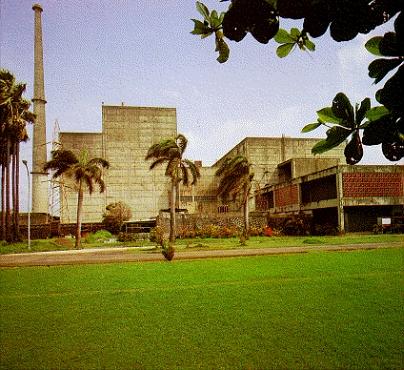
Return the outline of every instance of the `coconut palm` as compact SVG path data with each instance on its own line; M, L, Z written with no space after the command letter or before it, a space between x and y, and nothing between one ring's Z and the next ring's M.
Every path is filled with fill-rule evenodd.
M226 200L230 197L232 197L234 201L238 197L243 208L244 227L243 234L244 238L248 238L249 230L249 210L248 203L252 182L254 175L251 171L251 165L246 157L242 155L238 155L232 158L229 157L224 160L216 171L215 175L220 178L218 188L218 196L224 200Z
M23 94L26 88L26 84L17 83L14 76L8 71L1 69L0 72L0 150L1 154L0 161L2 172L2 216L1 220L2 230L2 239L13 240L19 239L19 160L20 142L28 140L26 128L26 123L33 123L35 119L35 115L29 111L30 101L23 98ZM11 220L11 200L14 213ZM10 192L12 198L10 201Z
M176 138L165 139L151 146L148 151L146 156L146 160L150 159L154 160L150 167L152 169L161 164L167 164L165 174L166 176L170 177L171 181L170 219L170 229L169 242L175 243L176 225L175 215L176 197L179 182L187 186L190 184L195 185L200 175L199 169L192 161L182 158L188 141L184 135L180 134L175 137ZM190 181L189 171L192 177L192 181Z
M100 193L104 192L106 186L102 178L103 170L109 168L109 162L102 158L96 158L88 159L88 151L82 150L77 157L72 151L63 149L59 149L52 151L52 159L44 164L44 171L51 170L55 171L52 176L55 179L63 175L73 180L78 194L77 207L76 234L75 246L76 248L80 247L81 241L82 212L85 188L87 188L89 195L93 193L95 183L99 186Z

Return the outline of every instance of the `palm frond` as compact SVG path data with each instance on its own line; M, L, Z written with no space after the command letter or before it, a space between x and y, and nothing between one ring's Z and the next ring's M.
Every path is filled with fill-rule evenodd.
M106 160L102 158L98 157L90 159L87 163L87 166L96 166L101 167L107 169L110 167L110 163Z
M177 181L178 181L178 172L179 168L178 168L180 164L180 160L178 158L174 158L168 161L165 173L165 175L174 179Z
M81 177L81 181L84 181L88 190L89 194L92 194L94 189L93 178L87 174L87 175Z
M170 149L177 148L177 146L174 140L172 139L166 139L164 140L163 140L158 143L152 145L149 149L145 158L146 160L151 159L156 159L160 157L168 156L167 152L168 153Z
M104 180L101 178L96 179L95 181L99 186L99 192L102 193L105 191L106 187Z
M69 169L74 164L78 163L78 159L73 152L69 150L65 150L61 149L62 150L56 150L51 152L51 160L45 163L43 167L44 171L53 170L61 174Z
M189 184L189 178L188 169L182 161L180 164L181 178L181 182L186 186L190 185Z
M155 168L157 166L166 162L167 160L168 162L168 158L164 157L160 158L159 158L154 161L153 162L150 166L149 169L151 170Z
M178 134L175 140L177 146L181 154L181 157L184 152L187 146L188 141L184 135L180 134Z
M194 162L187 159L183 159L183 163L184 163L191 173L192 177L192 180L191 185L195 185L200 177L200 170L198 166L196 166Z
M218 189L218 196L225 200L229 197L236 198L241 194L245 193L245 189L251 189L251 184L254 174L250 172L251 165L246 157L241 155L239 155L232 158L226 158L216 172L215 175L220 177ZM243 203L245 200L245 196L243 195Z

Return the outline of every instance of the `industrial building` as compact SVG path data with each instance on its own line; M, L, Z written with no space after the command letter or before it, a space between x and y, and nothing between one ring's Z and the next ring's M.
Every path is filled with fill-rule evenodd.
M252 164L252 170L255 174L250 209L269 215L289 215L302 211L310 214L319 222L332 222L342 230L352 231L367 228L379 218L402 214L404 201L404 181L403 166L344 166L343 145L314 158L311 149L319 139L281 137L247 137L228 152L212 166L203 167L201 161L194 161L200 167L201 177L196 186L180 187L176 206L184 212L205 217L239 213L236 203L223 204L217 196L217 180L215 172L225 158L242 153ZM105 174L106 191L101 194L95 193L84 198L83 223L100 222L106 205L123 200L131 209L134 221L154 218L163 210L169 207L170 180L164 175L164 167L149 170L149 163L144 159L149 147L164 138L174 138L177 134L176 108L118 106L102 105L102 131L93 133L61 132L58 139L59 145L76 152L87 150L90 157L101 157L110 162L110 168ZM33 133L32 211L38 223L48 222L49 200L48 174L42 172L43 164L47 161L46 144L45 89L44 84L41 6L36 3L33 7L35 17L34 108L37 118ZM60 222L64 224L74 223L76 219L76 192L73 185L66 179L52 185L60 190Z
M110 162L110 168L105 174L104 179L108 189L103 193L85 197L84 206L83 222L100 222L106 206L112 202L123 201L131 208L134 220L149 219L157 216L160 210L169 208L169 179L164 176L164 167L149 170L150 164L144 159L149 147L162 139L175 137L177 133L176 110L172 108L117 106L102 105L102 131L98 133L76 133L60 132L59 142L64 148L78 152L84 149L88 151L90 157L102 157ZM297 155L303 158L313 158L311 148L319 139L281 138L247 138L234 147L211 167L203 167L201 161L194 161L200 167L201 177L196 186L180 187L177 207L192 213L209 214L214 215L223 211L222 205L217 196L217 182L215 171L224 158L238 154L244 154L253 165L256 187L277 183L280 176L278 164ZM61 191L61 205L60 215L62 223L75 223L76 201L76 192L65 179ZM343 153L341 148L337 148L314 160L315 169L321 169L330 164L337 164L342 161ZM233 203L225 210L236 211Z
M313 223L319 225L329 224L343 231L368 231L373 229L376 224L381 224L384 219L387 224L399 229L404 228L404 166L396 165L381 166L359 165L335 165L322 170L317 170L307 174L301 173L300 163L307 164L312 160L297 158L278 164L279 172L286 175L281 177L278 184L264 186L260 193L256 193L257 210L266 213L269 219L273 217L286 217L303 212L313 218Z

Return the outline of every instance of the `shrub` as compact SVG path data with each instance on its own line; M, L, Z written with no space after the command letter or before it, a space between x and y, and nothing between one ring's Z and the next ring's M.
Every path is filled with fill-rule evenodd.
M128 233L124 232L120 232L118 235L117 240L120 242L132 242L137 240L136 234Z
M72 238L58 238L54 240L54 243L59 246L68 248L69 249L75 248L74 247L74 242Z
M112 203L106 206L106 211L103 215L103 219L102 221L106 228L113 233L117 233L120 232L124 222L129 220L132 216L131 210L130 210L129 206L124 203L119 201L119 202Z
M272 228L268 226L265 226L264 229L264 235L270 237L272 237L274 234L274 232Z
M195 230L192 228L187 226L183 226L177 229L177 237L181 239L194 238L195 238L196 234Z
M260 227L253 226L251 227L250 227L249 231L249 235L252 236L262 236L264 233L264 229Z
M298 236L301 235L310 235L311 223L309 217L303 213L299 213L288 218L283 222L282 228L282 232L286 235Z
M227 226L223 226L222 229L222 238L228 238L237 236L238 231L236 227L234 226L231 227Z
M156 226L155 228L151 229L149 236L149 240L152 242L154 242L158 245L162 247L164 247L166 244L165 228L162 226Z
M374 234L383 234L383 225L381 224L374 224L372 230Z
M314 227L314 234L317 235L321 236L328 235L337 235L338 233L338 228L332 224L328 223L326 223L321 225L317 224Z
M169 261L171 261L174 257L175 251L174 247L170 244L167 246L163 245L162 253L165 259Z
M86 236L85 241L85 242L90 244L93 243L102 242L104 241L112 238L112 234L109 231L105 230L100 230L94 233L90 233Z

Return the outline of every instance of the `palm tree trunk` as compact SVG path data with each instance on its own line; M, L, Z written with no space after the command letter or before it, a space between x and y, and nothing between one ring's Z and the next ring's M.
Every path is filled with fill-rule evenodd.
M14 218L15 236L15 240L20 241L19 215L19 154L20 146L19 142L15 142L15 151L14 155L15 161L15 187L14 192L15 190L14 197Z
M4 158L2 158L1 177L1 240L5 240L6 238L6 223L5 204L5 178L6 168Z
M81 233L82 217L82 213L83 203L84 193L82 187L82 183L81 179L79 183L78 198L77 212L76 229L76 233L75 248L79 248L81 244Z
M171 197L170 212L170 230L169 239L170 243L174 243L175 242L176 226L176 215L175 211L176 207L176 183L174 179L172 181Z
M10 242L11 240L11 220L10 199L10 139L7 139L6 150L6 184L5 188L6 194L5 200L6 198L6 219L5 223L6 233L6 241Z
M12 143L11 146L10 156L11 172L11 225L11 237L14 242L15 240L15 154L15 143Z
M243 207L244 225L244 235L246 239L249 239L249 207L248 190L246 187L244 190L244 202Z

